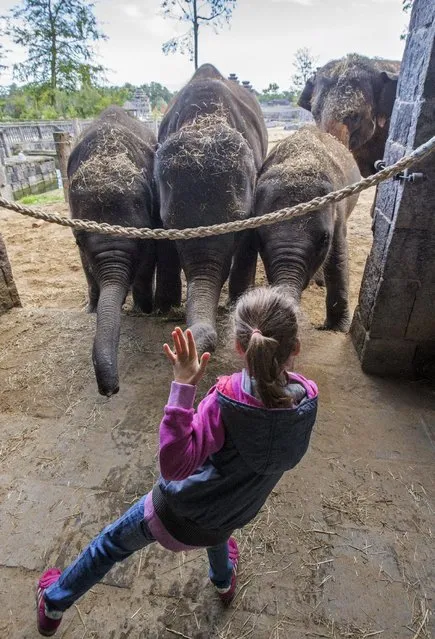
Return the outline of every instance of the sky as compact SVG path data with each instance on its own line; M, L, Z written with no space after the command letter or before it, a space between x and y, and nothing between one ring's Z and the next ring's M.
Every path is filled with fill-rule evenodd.
M399 38L409 18L402 11L402 0L237 0L230 26L226 26L217 33L210 27L200 28L199 63L211 62L226 76L232 72L237 74L240 80L249 80L256 89L261 90L274 81L283 89L289 88L294 70L292 63L297 48L308 47L320 65L351 52L391 59L401 59L405 43ZM108 67L107 80L111 84L160 82L172 90L179 89L192 75L193 63L185 56L179 54L164 56L161 48L164 41L185 31L185 26L161 15L161 0L98 0L95 9L102 28L109 40L98 44L99 62ZM11 65L24 57L22 51L5 41L5 45L11 50L8 61ZM5 15L17 2L0 0L0 15ZM11 74L2 74L0 84L10 84Z

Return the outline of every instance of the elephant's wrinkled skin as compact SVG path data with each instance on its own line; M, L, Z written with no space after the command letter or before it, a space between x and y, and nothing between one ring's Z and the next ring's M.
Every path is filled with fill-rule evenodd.
M156 155L156 176L161 204L161 217L165 228L194 227L247 218L251 215L256 178L267 150L267 133L260 107L254 95L233 81L227 80L211 65L207 64L200 67L186 86L177 94L161 124L159 134L160 145ZM176 264L176 248L187 280L187 323L191 328L200 351L215 349L217 337L215 322L220 291L230 272L232 261L241 238L231 233L226 235L178 242L159 251L159 273L165 278L166 306L180 304L180 266Z
M154 160L156 143L155 136L143 125L118 107L109 107L86 130L70 155L68 167L70 209L73 218L87 219L125 226L154 227L158 225L158 207L153 181ZM153 276L155 268L156 254L154 242L78 231L75 235L89 287L89 312L97 312L97 324L93 350L93 360L99 392L104 395L111 396L119 391L117 357L120 329L121 308L131 286L135 306L138 310L149 313L153 305Z
M301 94L298 104L311 112L318 126L323 130L333 135L351 150L362 174L365 177L375 172L374 162L383 158L391 116L395 100L400 62L377 59L371 59L355 54L351 54L342 59L331 61L317 71L307 82Z
M285 286L298 301L302 293L320 267L323 271L326 287L326 318L323 328L345 332L349 329L350 318L348 304L348 259L346 233L346 222L358 199L356 195L303 216L274 225L260 227L255 233L258 249L263 260L269 284ZM259 216L286 207L290 207L341 188L360 179L358 168L350 152L333 137L314 126L307 126L277 144L268 156L258 179L255 204L255 215Z

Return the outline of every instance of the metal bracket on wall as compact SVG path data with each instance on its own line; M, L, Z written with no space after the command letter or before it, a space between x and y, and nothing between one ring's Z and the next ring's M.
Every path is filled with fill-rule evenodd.
M418 184L426 180L425 174L421 172L417 172L409 173L408 169L406 169L394 176L393 175L393 180L399 181L403 183L408 182ZM384 160L379 160L374 163L375 171L378 172L384 169L386 165Z

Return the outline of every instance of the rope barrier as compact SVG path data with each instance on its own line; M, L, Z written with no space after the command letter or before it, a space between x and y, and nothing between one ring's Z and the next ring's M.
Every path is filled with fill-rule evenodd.
M304 215L331 203L340 201L378 184L394 176L422 160L435 150L435 136L415 150L392 165L383 169L377 173L329 194L295 206L278 210L261 216L218 224L181 229L159 229L128 227L86 220L72 219L64 216L25 206L0 197L0 206L27 216L79 230L129 238L163 240L183 240L207 237L246 230L273 224Z

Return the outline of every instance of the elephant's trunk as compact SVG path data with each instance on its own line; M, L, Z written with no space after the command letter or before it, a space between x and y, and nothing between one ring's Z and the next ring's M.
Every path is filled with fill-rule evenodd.
M271 244L263 258L267 277L270 284L276 286L284 286L299 303L303 289L308 285L309 279L307 271L307 265L302 252L300 256L294 254L288 255L288 251L281 250L281 247Z
M293 272L282 269L278 269L274 275L271 283L275 286L281 286L287 290L297 302L300 302L302 292L305 287L305 280L302 280L298 275Z
M216 317L219 298L222 286L229 274L234 246L234 237L230 235L220 237L206 238L198 240L190 240L185 243L177 243L183 269L185 273L187 282L187 295L186 306L187 324L192 331L199 352L214 351L217 344Z
M109 397L119 391L119 384L117 359L120 331L121 309L129 289L129 278L126 274L113 281L102 281L97 310L97 321L96 332L93 349L93 361L99 392Z
M202 275L193 278L188 282L187 291L187 324L191 329L196 341L197 347L199 352L214 351L217 344L216 319L217 308L222 284L220 278L216 277Z

